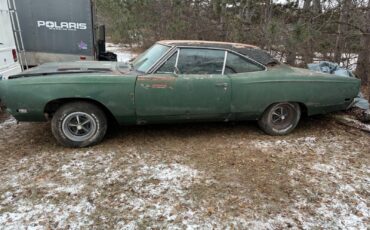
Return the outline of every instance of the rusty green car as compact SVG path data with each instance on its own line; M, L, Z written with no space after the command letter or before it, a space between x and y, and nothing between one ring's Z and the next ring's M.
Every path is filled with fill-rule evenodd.
M282 135L290 133L297 125L302 115L322 114L345 109L350 106L359 91L360 81L354 78L346 78L287 66L278 62L266 52L252 45L234 43L195 41L159 41L130 63L92 62L48 63L0 81L0 97L9 112L19 121L51 121L52 132L58 142L67 147L86 147L101 142L106 133L109 120L113 120L122 125L196 121L225 121L256 120L263 131L271 135Z

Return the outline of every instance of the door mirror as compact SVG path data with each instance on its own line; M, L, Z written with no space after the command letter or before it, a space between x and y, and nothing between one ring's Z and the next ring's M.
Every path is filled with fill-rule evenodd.
M180 71L176 65L174 68L174 74L176 75L180 74Z

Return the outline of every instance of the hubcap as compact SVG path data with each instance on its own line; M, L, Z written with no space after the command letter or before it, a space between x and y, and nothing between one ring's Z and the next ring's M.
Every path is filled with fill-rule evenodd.
M294 118L294 109L291 105L287 104L280 104L282 105L277 105L274 109L271 114L271 121L274 127L275 128L280 130L288 128L293 122Z
M97 125L95 119L90 115L86 113L82 112L74 112L65 117L62 124L62 130L63 132L70 140L79 142L88 140L90 137L94 135L97 129Z

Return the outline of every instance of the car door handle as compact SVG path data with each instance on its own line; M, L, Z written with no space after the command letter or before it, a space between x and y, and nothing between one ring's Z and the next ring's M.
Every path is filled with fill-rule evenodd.
M216 83L215 86L218 87L224 87L224 88L228 86L228 83Z

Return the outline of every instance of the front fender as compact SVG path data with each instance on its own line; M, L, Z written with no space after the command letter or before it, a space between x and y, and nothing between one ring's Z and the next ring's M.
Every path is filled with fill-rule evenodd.
M99 102L107 108L119 122L126 117L135 116L134 93L134 88L136 77L124 76L116 76L96 76L74 77L70 76L64 77L60 76L27 78L22 78L4 81L3 87L5 92L4 100L9 112L19 121L45 121L44 112L46 105L51 101L67 98L93 100Z

